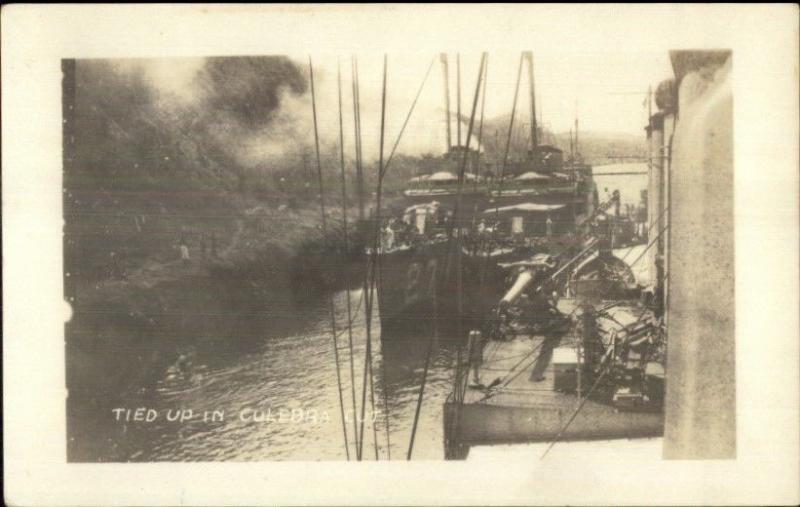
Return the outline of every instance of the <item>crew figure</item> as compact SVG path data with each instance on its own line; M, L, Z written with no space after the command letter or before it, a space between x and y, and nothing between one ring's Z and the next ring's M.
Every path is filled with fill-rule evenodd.
M469 334L469 355L470 365L473 375L473 383L472 387L480 388L482 385L480 381L480 370L483 360L483 350L485 343L481 331L477 330L472 330Z
M394 246L395 235L394 231L391 226L391 223L387 223L387 224L384 230L384 250L391 250Z
M186 240L186 236L183 231L180 236L178 245L180 250L181 260L183 264L188 264L190 261L189 250L188 245Z

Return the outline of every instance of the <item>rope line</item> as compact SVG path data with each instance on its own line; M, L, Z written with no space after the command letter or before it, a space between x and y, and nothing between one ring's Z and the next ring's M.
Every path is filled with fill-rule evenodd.
M608 361L604 367L604 368L590 389L582 399L580 403L573 413L559 432L551 442L542 455L540 459L544 459L549 452L558 441L574 420L580 411L588 400L590 396L599 385L601 380L605 377L605 374L610 370L610 366L614 361Z
M500 178L498 191L502 193L502 187L506 169L511 140L513 132L514 120L515 118L521 79L521 74L524 58L524 54L521 54L519 64L513 101L508 133L502 161ZM499 199L496 208L496 213L499 214Z
M363 168L361 154L361 136L360 113L359 87L358 80L357 61L354 55L351 58L352 91L353 95L354 135L356 156L356 170L357 188L359 212L359 219L364 220L365 216L364 189Z
M344 247L345 252L349 252L349 236L347 215L348 211L347 202L347 191L345 171L344 148L343 112L342 101L341 72L339 63L337 60L337 81L338 93L339 127L341 183L342 203L342 220ZM353 346L353 337L352 326L353 318L351 306L349 284L346 293L347 325L349 352L349 359L350 381L352 404L354 440L354 444L359 456L358 449L360 449L358 428L355 423L357 411L355 388L354 355Z
M312 100L312 109L314 129L315 150L317 165L318 181L320 196L320 210L321 216L323 237L327 239L327 225L324 196L324 188L322 174L322 168L320 155L315 92L312 60L309 56L309 63L310 81ZM347 426L344 411L344 403L343 399L339 355L339 351L336 327L336 321L333 295L330 295L328 299L335 360L340 410L342 423L343 437L347 460L350 461L350 454L347 433Z
M387 86L387 68L388 59L386 54L384 54L382 89L381 116L380 130L378 178L377 204L376 209L380 213L381 202L382 182L384 171L384 148ZM388 396L388 386L386 378L386 364L383 360L381 367L382 384L382 389L385 412L385 422L387 453L387 459L391 461L391 449ZM379 265L380 259L376 254L376 266L373 267L373 282L374 280L375 268L378 268L377 275L379 287L381 286ZM376 241L378 240L376 235Z
M486 59L486 53L483 52L481 58L471 111L460 167L458 182L458 187L449 237L452 238L452 232L453 224L458 223L460 216L460 211L466 167L471 139L473 131L476 111L480 92ZM456 276L458 317L457 324L458 335L459 339L463 339L463 276L462 261L463 253L462 249L463 239L462 229L459 225L456 243L457 252L456 261ZM459 402L463 402L463 393L467 387L461 388L460 371L456 372L456 380L456 397ZM463 346L459 343L457 354L457 366L460 370L463 352Z
M420 386L413 423L409 445L407 455L407 460L411 460L419 418L423 401L433 347L434 342L438 342L438 308L437 287L435 283L432 297L433 301L434 336L429 339L424 365L423 374Z
M393 159L393 157L416 105L422 91L427 80L437 56L434 56L429 65L425 75L414 99L400 131L387 160L381 171L380 176L382 178L384 177Z
M613 365L613 357L610 357L610 359L606 364L595 382L583 399L570 418L556 436L542 455L540 459L544 459L544 458L559 440L563 434L578 414L590 396L608 371L610 371L610 366ZM635 322L627 326L623 326L618 331L626 331L634 327L639 324L650 309L645 307ZM634 335L626 337L626 342L638 335ZM664 278L666 280L666 274Z
M360 461L363 456L364 428L367 388L369 384L371 393L374 393L374 385L372 361L372 332L371 328L373 295L374 284L371 276L374 260L374 254L366 257L366 266L362 294L364 301L366 340L365 355L361 395L361 413L359 445L357 447L357 457ZM354 86L354 117L356 144L356 159L359 164L363 161L360 116L360 90L357 58L353 57L352 62L352 67ZM378 458L377 434L373 421L373 431L375 454L376 461ZM374 394L370 399L374 415Z
M668 211L669 207L665 207L656 219L649 223L648 227L645 232L649 237L649 234L661 219L667 211ZM621 259L623 262L634 249L629 249L626 253Z

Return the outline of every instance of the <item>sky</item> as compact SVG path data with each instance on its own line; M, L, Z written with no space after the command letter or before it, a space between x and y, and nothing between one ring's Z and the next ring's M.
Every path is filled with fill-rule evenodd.
M577 114L581 131L606 132L641 135L647 119L646 99L648 87L654 87L672 74L667 52L636 52L620 47L619 51L568 53L552 48L534 53L534 74L537 113L545 127L554 132L569 132ZM417 53L391 53L387 55L386 152L390 151L429 68L419 99L398 148L398 153L417 154L427 153L440 154L446 149L446 133L444 101L444 75L439 54ZM352 151L353 123L351 54L311 54L314 72L321 143L338 143L339 128L338 109L337 64L341 66L343 121L346 152ZM360 84L363 145L366 159L378 156L383 54L357 54ZM511 111L520 52L488 53L488 72L484 118L506 115ZM147 59L141 62L154 84L164 93L190 101L193 95L192 79L203 58ZM481 53L471 52L458 54L461 64L461 114L468 117L471 109ZM310 96L292 97L287 94L284 99L284 118L303 123L308 136L312 136ZM523 66L516 120L527 124L530 120L528 70ZM454 115L456 108L456 53L448 53L450 105ZM310 55L288 54L291 59L307 70ZM273 154L283 149L272 140L261 143L264 152ZM456 124L452 121L452 137L455 144ZM476 131L480 110L480 101L476 115ZM462 139L466 138L466 126L462 126Z

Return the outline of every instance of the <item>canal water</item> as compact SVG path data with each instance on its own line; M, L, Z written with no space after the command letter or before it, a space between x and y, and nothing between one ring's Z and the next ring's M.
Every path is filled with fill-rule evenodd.
M428 346L432 347L430 366L413 452L413 459L443 459L442 428L442 406L449 391L457 342L445 339L432 342L433 336L398 337L391 342L381 341L378 315L373 315L373 389L368 387L363 418L361 414L366 342L365 318L361 290L349 292L353 325L351 356L347 328L347 291L334 294L334 308L337 321L341 386L347 429L348 451L345 447L330 318L327 302L295 309L296 320L273 327L265 324L260 341L239 347L236 335L204 341L184 351L187 360L169 367L150 389L133 386L110 403L75 400L70 404L71 434L80 461L177 461L342 460L356 457L354 421L364 421L363 459L405 459L407 453ZM357 409L353 414L353 385Z
M280 309L285 317L258 328L257 339L242 343L234 335L199 341L184 351L184 360L167 369L147 388L137 385L102 399L71 399L68 404L68 428L73 461L256 461L279 460L342 460L356 457L354 421L364 421L363 459L406 459L427 351L431 344L431 360L413 451L413 459L443 459L442 408L452 385L453 366L457 352L457 341L447 337L418 336L381 341L378 315L372 315L373 385L362 402L366 342L366 331L362 290L335 293L333 298L338 331L340 392L327 301ZM640 190L647 187L646 176L600 176L596 182L602 200L604 188L621 189L623 203L638 204ZM619 172L647 169L636 164L596 167L595 172ZM348 295L352 314L352 355L346 323ZM339 394L341 392L346 420L343 425Z

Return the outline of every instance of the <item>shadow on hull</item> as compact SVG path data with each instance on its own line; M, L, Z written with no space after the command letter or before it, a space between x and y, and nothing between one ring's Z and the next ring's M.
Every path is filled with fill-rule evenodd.
M459 297L456 254L448 254L448 243L443 242L380 254L378 293L382 339L397 339L417 335L434 335L465 338L470 329L480 328L488 312L496 303L502 290L505 274L493 263L488 263L483 259L461 258L461 302Z

